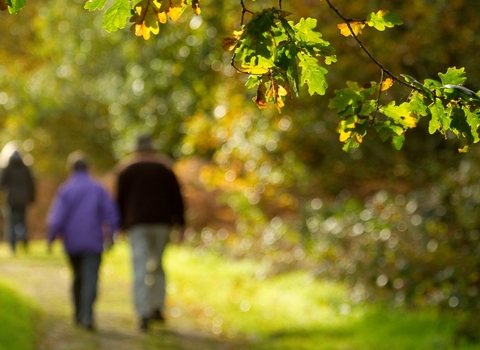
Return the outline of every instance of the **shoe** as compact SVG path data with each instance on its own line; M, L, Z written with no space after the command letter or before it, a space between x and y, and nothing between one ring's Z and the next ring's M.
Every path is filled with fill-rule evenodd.
M165 319L163 315L159 309L157 309L153 311L151 315L151 319L154 320L162 322L165 322Z
M95 331L95 327L92 325L94 324L88 323L84 324L83 325L84 329L91 332Z
M79 323L81 327L88 331L92 332L95 331L95 328L92 321L90 320L84 320Z
M141 331L145 332L148 331L149 323L149 318L141 318L140 321L140 327L139 327Z

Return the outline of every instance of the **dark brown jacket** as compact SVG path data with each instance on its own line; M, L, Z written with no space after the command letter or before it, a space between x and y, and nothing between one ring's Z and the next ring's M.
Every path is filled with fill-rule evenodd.
M143 154L131 159L128 164L122 166L119 170L117 186L117 199L121 215L121 225L123 229L128 229L134 225L139 224L147 224L156 223L184 225L184 206L179 184L172 170L165 165L154 155Z

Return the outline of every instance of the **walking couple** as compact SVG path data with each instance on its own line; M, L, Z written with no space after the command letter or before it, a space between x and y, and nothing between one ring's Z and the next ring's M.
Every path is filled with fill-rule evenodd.
M162 264L163 253L173 226L179 226L183 237L184 215L184 206L179 184L171 168L172 163L166 158L156 154L156 150L149 135L138 137L134 153L119 164L116 169L116 200L112 199L104 188L89 175L89 166L86 156L80 152L73 152L67 161L71 176L58 190L50 209L47 221L49 229L48 244L50 248L56 237L61 236L73 271L73 283L72 288L75 322L89 330L94 330L93 305L97 295L98 275L104 245L113 243L113 235L117 230L127 230L132 251L134 304L139 321L139 328L144 331L148 330L151 320L164 321L163 310L165 298L165 274Z

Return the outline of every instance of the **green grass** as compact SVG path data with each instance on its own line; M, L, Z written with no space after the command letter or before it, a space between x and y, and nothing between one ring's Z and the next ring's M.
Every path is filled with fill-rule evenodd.
M229 261L212 254L186 248L171 247L166 256L166 263L169 279L169 298L196 313L199 323L204 329L229 339L248 339L248 349L349 349L367 350L386 349L390 350L435 349L480 349L480 345L453 345L454 334L459 322L453 313L440 313L434 310L413 311L368 305L351 305L345 289L342 285L312 279L307 273L298 272L272 277L265 277L263 265L250 261Z
M0 282L0 350L25 350L34 349L35 338L34 325L34 319L38 310L32 301L28 300L9 287Z
M165 266L167 274L167 297L166 314L168 321L167 330L155 329L150 336L137 338L132 337L124 341L138 342L138 348L147 349L161 348L166 350L196 349L300 350L304 349L327 350L480 350L480 344L454 343L455 332L460 322L458 317L452 312L433 310L416 311L365 304L352 304L343 285L313 279L308 273L298 272L274 276L267 276L268 267L257 262L245 260L229 260L211 253L189 247L172 245L166 249ZM112 325L112 329L122 334L122 330L135 328L131 296L131 278L130 251L128 245L122 241L104 255L100 284L101 290L97 310ZM30 349L35 335L31 327L31 319L36 314L29 301L20 297L0 283L0 319L0 350ZM45 277L68 273L62 249L58 247L52 255L46 255L43 244L36 248L34 244L31 252L11 260L0 258L0 263L20 263L41 266ZM69 306L52 303L47 313L55 311L57 315L49 320L70 318ZM96 349L98 338L84 338L84 344L77 349ZM25 281L12 276L12 288L19 289ZM68 336L78 341L81 334L74 331Z

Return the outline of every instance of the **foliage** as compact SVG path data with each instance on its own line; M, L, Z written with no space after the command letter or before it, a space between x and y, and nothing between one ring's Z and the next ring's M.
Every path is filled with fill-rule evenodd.
M363 205L351 198L339 204L341 209L336 211L332 206L327 210L309 210L306 228L312 233L314 256L318 257L317 274L322 275L333 275L352 286L352 299L357 300L381 298L386 296L395 303L419 306L431 305L472 310L479 308L478 299L479 281L477 274L471 271L478 271L478 222L472 215L472 199L477 196L478 188L469 181L452 192L452 186L436 187L426 192L414 192L405 197L400 195L393 197L386 192L378 192ZM453 196L459 202L455 210L442 206L444 196ZM444 180L457 182L465 175L460 172L453 178ZM445 215L453 215L457 220L445 220ZM466 196L466 186L470 190ZM454 227L453 222L460 225Z
M387 10L369 13L366 20L354 20L344 17L331 1L326 0L327 5L345 22L338 25L341 35L353 36L360 46L380 68L382 77L379 83L362 84L351 82L339 91L328 107L336 110L341 120L339 124L340 141L345 143L344 151L360 146L370 127L376 130L383 141L390 140L397 150L403 146L406 131L416 126L420 118L427 117L430 121L429 133L445 133L451 131L464 143L459 151L466 152L470 145L479 141L478 130L479 111L477 107L480 99L476 93L463 87L466 77L457 72L464 73L464 69L450 68L446 75L441 75L441 84L428 79L422 84L414 78L404 75L405 80L401 80L378 62L361 43L359 36L366 25L380 31L403 24L402 20L395 14ZM336 61L335 51L328 41L323 40L321 32L316 30L317 20L311 17L303 18L297 23L285 19L290 13L282 10L281 0L278 8L266 8L258 12L249 11L242 0L242 24L232 37L225 38L222 45L224 49L233 51L232 64L239 72L250 74L247 88L258 88L254 102L262 109L272 102L280 111L285 105L285 101L298 94L301 86L307 85L309 94L325 94L328 84L326 78L327 69L319 64L320 58L328 65ZM102 26L110 32L123 28L128 17L133 24L131 28L136 35L148 40L152 34L159 34L159 24L166 24L168 19L177 21L189 5L198 16L201 12L198 0L183 0L171 1L143 0L130 4L129 0L115 0L105 11ZM412 92L407 102L397 104L393 101L381 103L381 94L392 85L393 81L411 88ZM3 0L3 8L7 7L11 13L17 13L25 4L24 0ZM106 0L90 0L84 5L87 10L103 10L106 5ZM252 16L247 23L243 23L247 12Z
M352 82L347 83L348 88L336 91L336 97L332 99L329 106L338 110L341 121L339 126L340 140L345 142L344 150L358 147L366 134L368 126L373 125L383 141L390 139L395 148L400 149L403 145L405 131L416 126L420 118L429 116L429 130L431 134L438 132L446 136L449 131L453 132L465 145L461 150L466 151L471 144L479 141L478 131L479 123L477 106L480 102L480 97L474 92L461 86L466 80L464 69L450 68L446 74L439 74L441 82L427 79L423 85L411 77L405 75L405 79L416 87L416 91L413 91L408 101L396 106L395 100L383 106L378 104L378 96L384 89L383 85L379 85L374 82L365 86L360 86L356 83ZM381 113L385 118L377 118L377 112Z

